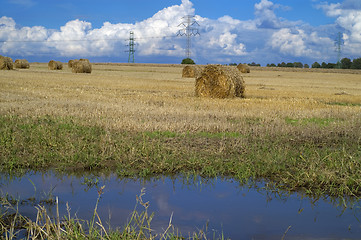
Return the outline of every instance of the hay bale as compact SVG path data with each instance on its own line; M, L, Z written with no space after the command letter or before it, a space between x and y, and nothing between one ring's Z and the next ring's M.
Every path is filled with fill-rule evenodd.
M49 61L48 65L48 69L51 70L61 70L63 69L63 65L60 61L56 61L53 60Z
M246 64L242 64L240 63L237 67L238 70L243 73L250 73L250 67Z
M72 68L72 66L74 62L75 61L77 60L69 60L68 63L68 68Z
M13 68L13 60L9 57L5 57L0 55L0 70L12 70Z
M15 68L28 69L30 68L30 66L29 62L25 59L19 59L15 60Z
M199 77L203 69L203 67L199 66L186 66L183 68L182 77L185 78L195 78Z
M91 73L92 69L92 66L88 59L81 59L79 60L75 60L72 65L72 72L75 73Z
M201 74L196 80L195 88L195 92L196 96L216 98L229 98L238 97L245 98L245 83L240 73L236 68L228 67L217 65L209 65L204 68Z

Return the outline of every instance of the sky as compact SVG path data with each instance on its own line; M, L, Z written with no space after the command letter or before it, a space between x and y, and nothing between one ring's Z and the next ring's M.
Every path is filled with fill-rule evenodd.
M186 56L186 36L177 36L177 33L184 33L185 16L194 16L193 33L198 33L191 37L191 58L198 64L217 63L223 64L234 63L258 63L262 65L284 62L299 62L311 64L315 62L337 62L336 40L340 33L342 46L341 56L352 59L361 57L361 0L355 0L213 0L101 0L54 1L42 0L1 0L0 17L0 55L8 56L14 59L25 58L32 62L46 62L50 60L65 61L76 58L88 58L94 62L128 62L128 56L130 31L134 32L135 42L135 62L144 63L180 63Z

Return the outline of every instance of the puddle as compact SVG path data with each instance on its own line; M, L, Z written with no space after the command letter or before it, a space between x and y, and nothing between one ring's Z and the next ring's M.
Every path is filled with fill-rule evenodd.
M152 223L153 229L160 232L167 228L171 215L173 225L179 229L183 236L188 236L188 232L198 231L208 226L209 237L219 236L223 233L225 237L233 239L281 239L285 232L289 228L285 239L361 239L361 223L357 220L361 217L360 202L354 203L352 207L345 209L341 206L337 206L330 200L321 199L315 202L308 198L303 198L295 194L287 197L279 197L264 190L242 186L230 180L215 179L205 183L199 180L185 185L184 180L166 178L144 182L131 180L119 180L114 176L98 178L98 182L87 178L70 176L57 177L50 174L30 174L11 180L1 177L0 184L2 194L8 194L25 201L19 207L20 213L29 217L35 217L36 209L29 199L36 199L35 203L43 199L57 196L59 200L59 208L61 216L67 215L66 208L67 201L71 209L71 216L76 216L81 219L91 219L98 195L97 187L105 186L98 208L98 212L104 225L110 223L112 228L121 227L125 224L136 203L136 196L140 194L142 187L146 192L142 199L150 203L149 212L155 212L155 217ZM143 210L140 205L139 210Z

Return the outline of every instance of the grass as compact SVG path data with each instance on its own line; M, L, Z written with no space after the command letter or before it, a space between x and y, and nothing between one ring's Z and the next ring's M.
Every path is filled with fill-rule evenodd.
M34 64L28 71L6 71L0 75L0 170L4 173L16 174L26 170L87 171L114 171L121 177L147 177L159 175L199 175L205 177L225 176L244 182L261 179L268 181L279 188L290 191L302 191L311 194L324 194L342 197L346 195L360 197L361 165L361 117L360 113L361 91L358 74L310 72L285 72L269 70L255 70L245 76L247 99L207 99L194 97L194 80L181 78L181 68L149 65L95 65L91 75L73 74L66 68L56 72L47 70L45 64Z
M331 128L335 132L323 131L331 126L317 120L315 124L300 124L293 126L289 132L270 131L260 137L250 132L241 134L229 133L190 133L184 134L168 132L134 132L105 129L99 126L84 126L75 119L71 118L54 118L49 116L33 119L9 116L0 118L0 130L1 142L0 149L1 159L7 159L0 162L0 169L4 172L17 172L25 169L38 170L54 169L58 171L83 171L96 170L116 172L120 177L151 177L157 175L199 175L203 177L214 177L221 176L234 178L242 182L246 182L250 179L266 179L273 182L282 189L293 191L306 191L312 194L327 194L335 196L351 195L360 196L361 192L359 188L361 181L361 157L360 138L356 129L340 129L336 127Z

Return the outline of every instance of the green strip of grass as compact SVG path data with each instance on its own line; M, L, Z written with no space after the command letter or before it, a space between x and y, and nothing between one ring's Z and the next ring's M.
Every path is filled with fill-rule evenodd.
M296 125L308 125L312 124L320 126L328 126L332 123L334 123L341 120L339 120L332 118L316 118L318 117L307 118L297 119L289 118L288 117L284 119L287 124Z
M69 118L56 118L48 116L37 118L22 118L15 116L0 116L0 171L8 173L15 173L26 170L48 170L77 172L91 170L116 172L120 177L150 177L158 175L198 175L204 177L214 177L221 176L234 178L241 182L263 179L269 181L277 187L289 191L301 191L311 194L326 194L334 196L361 196L361 154L360 135L352 129L347 132L343 129L329 134L325 137L318 136L312 132L307 135L302 132L307 129L308 124L294 127L295 132L281 133L253 132L245 133L212 133L198 132L183 134L172 132L130 132L108 129L93 125L84 125L75 119ZM317 121L312 127L318 126L323 129L328 126L327 123Z

